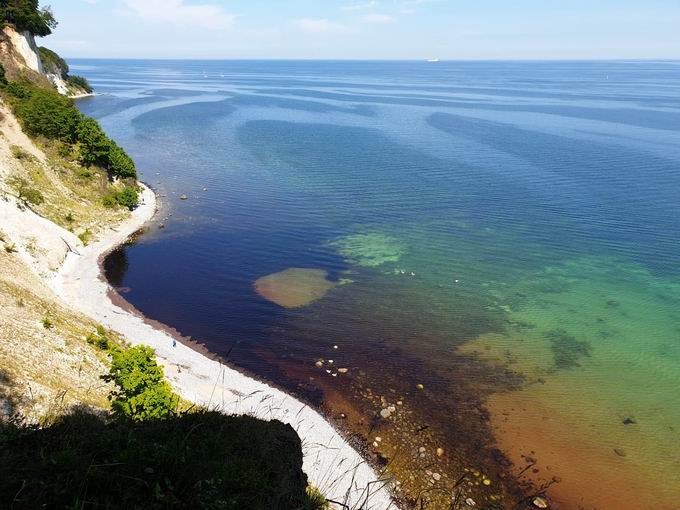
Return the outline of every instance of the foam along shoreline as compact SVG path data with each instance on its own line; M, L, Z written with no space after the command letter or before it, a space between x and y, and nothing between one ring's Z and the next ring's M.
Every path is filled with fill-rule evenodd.
M128 220L100 236L100 240L85 247L78 254L70 252L50 283L57 294L72 307L121 334L133 345L142 344L151 346L156 352L158 360L176 391L189 401L231 414L248 414L264 419L275 419L291 424L301 437L304 457L303 468L309 479L310 484L319 489L328 498L362 510L396 509L382 480L360 455L342 437L337 430L316 411L284 392L247 376L180 343L173 347L173 338L168 332L152 327L141 315L118 307L111 299L110 287L101 273L100 259L125 241L154 216L156 209L156 196L150 188L143 186L139 206Z

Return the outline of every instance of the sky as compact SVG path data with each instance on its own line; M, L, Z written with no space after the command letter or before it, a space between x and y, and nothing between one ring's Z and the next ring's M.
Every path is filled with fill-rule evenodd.
M38 42L67 57L137 58L275 59L627 59L680 59L680 0L294 0L53 0L47 3L51 5L59 24L54 34Z

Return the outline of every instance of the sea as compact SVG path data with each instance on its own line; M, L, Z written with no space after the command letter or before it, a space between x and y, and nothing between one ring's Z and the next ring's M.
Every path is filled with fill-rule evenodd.
M558 509L669 510L680 508L680 61L228 61L71 59L71 72L88 77L98 95L76 102L135 158L141 179L157 192L161 205L154 222L105 260L106 277L124 298L148 317L168 325L240 369L283 388L322 410L363 452L368 461L397 477L396 493L406 507L450 508L452 496L461 488L483 508L511 508L523 498L537 494Z

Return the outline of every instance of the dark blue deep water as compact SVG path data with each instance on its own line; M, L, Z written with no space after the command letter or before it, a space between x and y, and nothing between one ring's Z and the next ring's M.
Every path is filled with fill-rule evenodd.
M158 191L163 205L155 222L137 241L112 254L106 265L108 277L134 306L251 372L274 381L334 413L355 411L346 427L370 436L367 418L381 409L380 395L394 393L409 413L402 424L382 432L396 443L428 421L428 441L446 446L446 475L454 479L464 463L516 474L529 453L538 458L537 473L522 474L538 484L560 474L551 494L567 508L586 498L593 508L641 509L642 494L654 509L669 509L680 479L680 62L409 62L157 61L75 60L71 68L91 81L99 95L77 103L134 156L142 179ZM307 306L286 309L256 293L257 279L291 268L322 269L338 286ZM337 377L314 365L322 357L350 369ZM518 467L497 466L496 447ZM620 425L626 416L635 416L638 428ZM610 491L593 486L592 477L598 478ZM417 471L417 458L403 468Z

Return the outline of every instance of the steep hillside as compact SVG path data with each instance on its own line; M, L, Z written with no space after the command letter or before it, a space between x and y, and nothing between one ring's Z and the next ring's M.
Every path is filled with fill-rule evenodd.
M122 220L129 214L125 208L105 208L102 197L108 192L107 178L101 170L88 170L72 162L40 148L23 133L17 120L5 105L0 103L0 236L0 373L0 413L7 415L19 413L33 422L73 404L106 407L109 388L99 378L107 369L107 358L88 344L87 339L96 329L96 324L64 306L44 281L60 267L69 250L77 250L104 227Z

